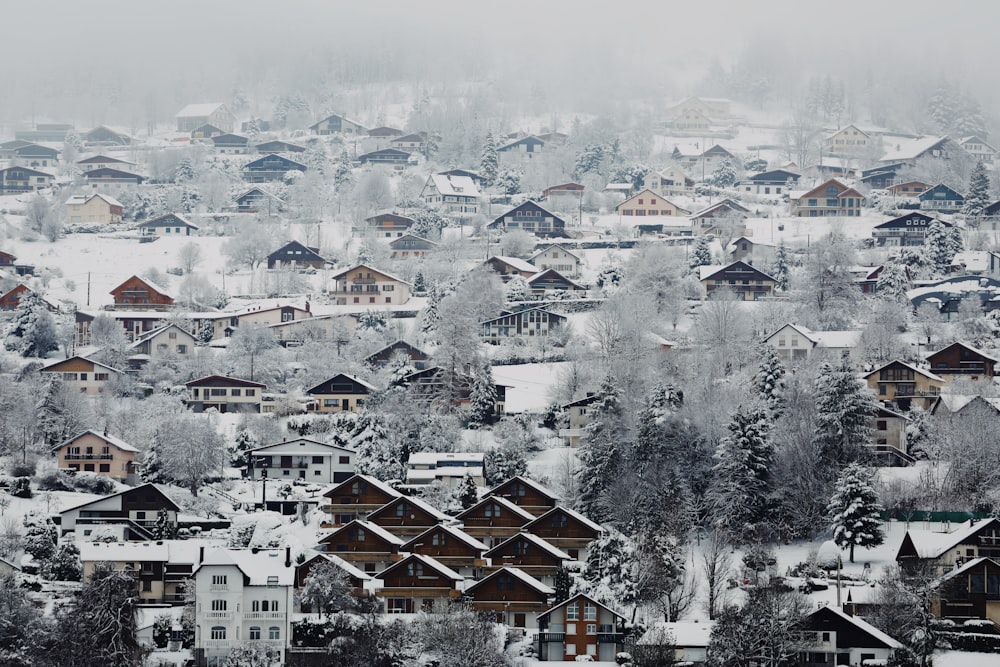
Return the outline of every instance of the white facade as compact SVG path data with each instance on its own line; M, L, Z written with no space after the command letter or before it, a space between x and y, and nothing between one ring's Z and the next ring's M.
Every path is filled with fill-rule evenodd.
M339 483L348 480L355 472L357 452L353 450L304 438L260 447L251 451L250 479L260 480L266 468L268 480L289 480L298 479L312 483L323 484Z

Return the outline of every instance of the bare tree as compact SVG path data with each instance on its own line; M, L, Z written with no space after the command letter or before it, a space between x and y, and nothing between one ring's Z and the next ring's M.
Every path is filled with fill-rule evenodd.
M710 619L716 619L721 612L727 605L729 592L728 581L732 574L733 555L732 550L724 537L717 532L706 544L702 556L702 571L704 576L707 594L706 609Z
M196 242L188 242L178 250L178 260L185 273L190 273L202 262L202 253L201 248Z

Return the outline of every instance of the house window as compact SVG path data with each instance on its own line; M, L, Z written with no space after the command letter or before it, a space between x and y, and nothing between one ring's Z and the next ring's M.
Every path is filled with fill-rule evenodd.
M261 628L258 626L251 626L249 629L249 640L260 640L261 636Z
M514 590L514 578L510 575L505 574L498 577L497 590L507 590L511 591Z
M887 421L885 420L878 420L876 423L876 430L883 431L887 430Z
M340 456L338 460L339 464L344 465L349 465L350 463L350 457L348 456Z
M213 575L212 578L211 584L215 586L222 585L227 585L227 575Z
M579 603L574 603L567 606L566 615L567 620L579 620Z
M226 639L226 628L221 626L213 626L211 629L211 640L222 640Z
M597 624L587 624L586 627L586 634L591 635L596 635L597 633Z
M245 396L249 397L253 397L257 394L255 389L247 389L245 393Z
M280 628L277 626L270 626L268 636L269 640L280 640Z
M524 556L528 555L529 551L529 543L522 540L517 542L513 545L513 552L515 556Z
M442 533L435 533L432 537L432 545L437 546L442 546L447 544L447 536Z
M217 612L222 612L226 611L227 607L227 601L224 599L213 599L211 602L211 610Z
M239 389L232 389L231 394L232 396L237 397L241 396L243 392Z
M411 577L423 577L423 563L414 563L412 562L407 564L407 575Z
M589 621L593 621L597 619L597 608L595 604L589 603L585 603L584 612L584 620Z
M566 626L566 634L570 634L575 635L576 633L576 623L567 623Z

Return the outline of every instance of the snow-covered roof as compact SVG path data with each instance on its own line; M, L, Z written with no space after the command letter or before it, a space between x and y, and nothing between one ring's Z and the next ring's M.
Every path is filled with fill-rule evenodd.
M473 197L478 198L480 194L474 181L469 176L459 176L440 174L434 174L429 177L438 191L443 196L450 196Z
M458 527L446 524L438 524L426 530L408 541L403 547L404 550L411 548L419 544L428 544L422 539L427 535L434 531L443 530L456 539L472 548L481 552L487 551L489 547L479 540L469 535ZM449 518L445 514L445 518Z
M901 643L861 618L847 614L833 605L830 605L814 612L814 614L825 609L833 613L838 616L843 620L851 624L885 644L892 649L899 649L903 647Z
M1000 359L984 352L980 349L964 341L956 340L934 352L927 355L928 358L937 354L955 345L961 346L989 360L1000 363Z
M499 569L482 578L467 589L467 592L471 591L493 578L502 574L508 574L516 578L529 587L545 595L555 595L555 590L525 572L519 568L511 566L504 566Z
M95 193L88 195L74 195L67 199L67 205L83 205L95 197L103 200L111 206L124 207L118 200L111 196L101 193Z
M705 621L703 622L657 622L637 641L637 645L671 645L680 648L706 648L709 644L710 635L715 623L714 621Z
M295 438L297 439L262 445L251 449L250 451L256 453L264 453L273 448L292 443L299 443L303 442L308 443L302 450L297 450L297 454L320 455L330 454L330 450L355 453L353 449L340 445L322 442L307 438Z
M343 270L331 276L331 279L336 280L342 277L351 271L359 268L363 268L383 276L384 277L394 281L408 285L412 284L407 281L383 270L375 268L365 264L358 264Z
M133 343L130 347L135 348L166 331L170 329L175 329L182 332L193 339L194 337L192 334L176 324L168 323L153 329L144 334Z
M225 104L221 103L199 103L189 104L176 114L177 118L209 116Z
M574 560L571 556L542 538L528 532L520 532L495 546L487 552L487 556L500 551L509 543L513 541L523 539L529 541L539 549L558 559L567 561Z
M964 265L966 271L978 273L989 271L990 267L990 257L991 253L987 251L962 251L955 254L951 261L951 266L957 266Z
M428 514L432 517L439 521L447 521L453 518L439 510L423 500L414 496L404 496L402 497L393 499L377 510L373 514L380 512L382 509L392 507L404 500Z
M524 527L527 529L533 524L542 522L553 513L562 512L580 523L597 532L603 532L604 530L602 526L594 522L578 512L568 507L562 506L558 506L549 510Z
M135 541L110 543L81 541L77 542L82 561L121 561L130 562L153 561L197 564L200 557L200 549L207 544L205 540L161 540L155 541L139 542Z
M89 434L101 439L123 451L134 452L139 452L137 448L114 436L88 429L87 430L72 437L58 445L53 449L58 449L77 440L85 435Z
M480 452L416 452L411 454L408 459L407 465L411 466L416 465L429 465L449 467L457 467L455 466L449 466L446 462L456 462L469 463L480 466L483 464L484 454Z
M500 488L510 482L514 481L518 481L531 488L540 494L549 498L558 499L559 495L541 484L533 480L522 475L518 475L499 484L487 491L486 496L491 496Z
M559 244L550 244L534 253L527 261L530 262L544 253L554 249L558 249L579 261L581 261L581 257L563 246Z
M154 227L163 227L176 226L176 223L171 221L171 219L175 220L188 227L196 230L201 229L181 215L176 213L172 213L159 216L155 218L141 222L136 226L145 228Z
M518 271L534 274L538 272L538 267L525 260L516 257L497 255L490 258L487 262L494 260L498 260L507 264Z
M913 159L919 156L947 138L946 136L930 136L898 141L893 149L886 152L881 158L880 162L888 162L903 161Z
M935 381L944 382L943 378L926 369L922 369L906 362L896 359L864 375L867 378L878 373L883 369L894 364L899 364L917 373Z
M464 576L433 558L422 554L412 553L407 557L391 565L378 575L378 578L384 578L384 575L391 570L401 567L405 564L412 560L417 560L421 562L426 566L431 568L448 578L454 581L461 582L465 580Z
M334 553L316 552L316 555L321 557L332 563L347 573L350 577L359 579L363 581L368 581L372 579L372 575L366 573L351 563L341 558Z
M356 480L360 480L373 487L381 491L385 494L393 498L402 497L401 493L384 482L376 478L360 474L355 475L341 483L337 484L325 493L323 496L332 497L331 492L335 489L340 488L352 483Z
M851 349L856 347L861 335L861 330L844 330L840 331L810 331L809 335L815 342L817 347L839 349Z
M526 510L501 496L488 496L483 498L470 508L459 513L458 517L461 521L462 516L468 514L472 513L481 505L488 502L493 502L514 514L526 519L526 522L534 520L537 517Z
M218 548L207 551L204 559L198 569L208 566L221 566L234 565L249 578L250 585L255 586L279 585L286 586L294 586L295 568L294 561L286 568L285 563L289 555L286 549L274 550L238 549Z
M989 523L998 520L993 518L987 518L971 524L965 524L961 527L951 532L939 532L913 529L906 531L919 559L936 559L955 546L964 542Z

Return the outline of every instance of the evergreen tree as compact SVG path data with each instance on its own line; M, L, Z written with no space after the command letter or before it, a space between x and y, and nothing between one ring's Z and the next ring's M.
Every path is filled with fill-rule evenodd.
M495 418L497 395L496 385L492 374L492 370L488 360L483 360L479 365L474 377L470 398L469 424L471 428L477 428L486 425L492 424Z
M192 161L190 157L184 156L179 162L174 174L174 179L176 183L187 183L193 181L196 176Z
M487 186L492 186L495 182L499 173L499 163L498 148L494 134L491 130L487 135L482 151L480 163L480 176L482 176Z
M587 593L602 603L630 606L636 603L638 584L636 574L635 544L629 538L613 528L606 528L600 537L591 543L583 569L582 576L588 587Z
M531 293L531 289L527 281L523 276L516 275L509 280L505 286L505 300L509 303L525 301Z
M990 181L988 173L985 166L982 161L978 161L970 176L968 192L965 198L962 213L967 217L972 217L980 215L985 207L991 203L990 192Z
M720 188L727 188L732 186L737 181L737 173L735 168L729 159L725 159L720 163L711 176L711 181L714 186Z
M573 579L569 569L565 567L559 567L556 573L553 587L555 591L555 598L553 604L557 605L564 601L569 599L573 583Z
M881 524L880 514L883 508L879 502L874 486L874 471L855 463L845 468L836 483L835 490L828 507L833 523L834 542L842 548L849 547L850 551L849 560L853 564L855 546L874 547L882 544L885 536Z
M13 316L13 321L5 336L5 349L16 352L25 357L43 357L58 348L58 335L56 323L42 297L34 291L23 292Z
M249 465L249 461L247 459L249 451L256 447L260 444L253 432L248 429L243 429L237 433L231 452L231 464L236 467L245 467Z
M924 244L924 249L928 262L936 278L948 273L953 258L955 253L954 242L949 231L941 221L933 220L927 227Z
M330 561L322 561L310 568L309 573L304 579L300 598L302 602L321 615L325 612L329 615L334 611L349 609L353 608L353 601L351 582L345 571Z
M415 294L424 294L427 290L426 282L422 271L418 270L414 277L413 286L413 290Z
M36 411L38 428L42 435L45 443L50 447L55 447L64 441L70 435L67 431L68 418L63 386L61 377L57 374L51 374L45 380L41 396L36 404Z
M710 496L715 525L733 539L742 543L761 536L767 519L771 482L771 469L773 458L773 447L768 437L767 418L762 410L741 408L734 415L728 427L729 435L721 440L715 456L717 462L713 470L713 483Z
M586 174L595 173L599 173L605 158L606 150L603 146L596 144L587 144L578 155L576 160L573 174L575 178L580 178Z
M497 176L496 184L502 193L508 196L521 193L521 181L525 173L519 169L513 168L507 168L500 171Z
M351 183L353 179L353 174L352 170L351 159L346 149L341 151L334 163L333 168L333 178L335 186L338 190Z
M152 530L154 540L162 540L173 539L173 533L168 514L166 510L162 508L157 511L156 520Z
M456 500L464 511L477 503L479 499L478 492L478 488L470 475L466 475L455 491L454 495Z
M842 355L840 365L835 369L824 361L815 381L814 394L817 413L815 439L824 469L832 469L855 462L865 454L864 446L868 443L871 433L871 422L878 409L878 403L874 394L857 376L851 363L849 354L846 350Z
M907 277L905 268L897 263L892 262L885 264L877 279L876 286L876 295L880 298L890 301L895 301L906 305L909 301L906 295L909 284Z
M439 305L443 297L443 292L432 286L428 292L428 301L421 315L420 330L423 334L429 338L433 336L437 330L440 318L439 313Z
M697 276L700 266L711 266L713 259L710 246L711 241L707 235L698 235L695 245L688 259L689 273Z
M755 378L755 388L766 403L773 418L778 416L784 411L785 369L773 346L764 344L762 350L762 356L758 372Z
M203 322L196 335L198 343L207 344L213 340L214 336L214 327L212 323L207 321Z
M782 240L777 248L774 268L771 275L775 278L777 290L788 291L789 287L789 275L790 271L788 253L787 248Z
M584 514L599 522L605 519L610 512L603 502L605 492L620 473L622 458L622 447L625 443L623 419L624 411L620 401L620 392L609 375L603 382L598 394L598 399L592 406L594 416L587 429L588 433L579 451L581 465L576 472L580 490L576 505Z
M487 485L491 487L515 476L524 475L527 471L527 464L524 448L498 445L484 453L484 476Z
M83 573L79 549L74 541L67 541L59 545L50 559L41 566L40 573L44 578L55 581L80 581Z

